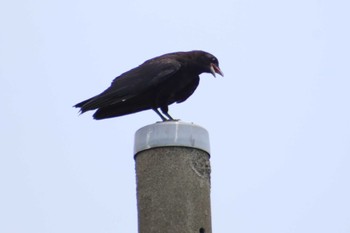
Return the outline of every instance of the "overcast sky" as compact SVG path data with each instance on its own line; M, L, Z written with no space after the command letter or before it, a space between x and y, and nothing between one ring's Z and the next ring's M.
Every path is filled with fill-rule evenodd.
M345 0L279 0L155 1L61 1L0 1L0 96L1 102L0 131L0 233L137 233L136 193L133 148L134 133L139 128L160 120L154 112L148 111L124 117L100 121L93 120L90 112L79 116L73 105L104 90L116 76L140 64L147 59L169 52L199 49L210 52L218 58L225 77L214 78L208 74L203 74L198 90L185 103L169 106L173 117L201 125L209 131L211 143L212 186L211 195L213 232L244 233L350 233L350 45L350 2Z

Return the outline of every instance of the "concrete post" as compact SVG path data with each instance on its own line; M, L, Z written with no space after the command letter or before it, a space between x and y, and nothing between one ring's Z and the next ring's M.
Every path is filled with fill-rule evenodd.
M134 150L136 165L137 191L138 217L138 223L139 233L211 233L210 184L210 164L209 160L210 154L209 136L207 131L203 128L194 124L177 121L167 121L146 126L138 130L135 135L135 146Z

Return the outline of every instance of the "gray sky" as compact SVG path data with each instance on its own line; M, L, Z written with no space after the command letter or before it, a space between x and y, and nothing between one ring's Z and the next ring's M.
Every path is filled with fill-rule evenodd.
M155 56L168 52L201 49L217 56L225 76L214 79L208 74L202 75L200 86L192 97L183 104L170 106L170 112L174 117L201 125L210 132L212 152L212 223L214 232L253 233L350 233L350 227L350 70L349 0L328 0L260 1L256 0L212 1L42 1L1 1L0 6L0 97L1 101L0 132L0 233L97 233L137 233L137 222L133 141L134 132L141 127L159 120L157 115L150 111L110 120L93 121L90 113L79 116L71 106L104 90L116 76Z

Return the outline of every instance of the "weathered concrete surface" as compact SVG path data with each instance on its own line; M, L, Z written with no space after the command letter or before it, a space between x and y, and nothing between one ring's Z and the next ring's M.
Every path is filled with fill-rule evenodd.
M137 192L139 233L211 233L210 184L210 169L209 154L203 150L187 147L173 146L167 147L157 147L142 151L135 155L136 164Z

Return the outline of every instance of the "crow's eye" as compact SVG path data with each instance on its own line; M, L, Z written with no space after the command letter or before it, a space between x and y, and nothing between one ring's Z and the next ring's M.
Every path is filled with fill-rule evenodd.
M211 61L215 63L217 62L217 59L214 57L213 58L212 56Z

